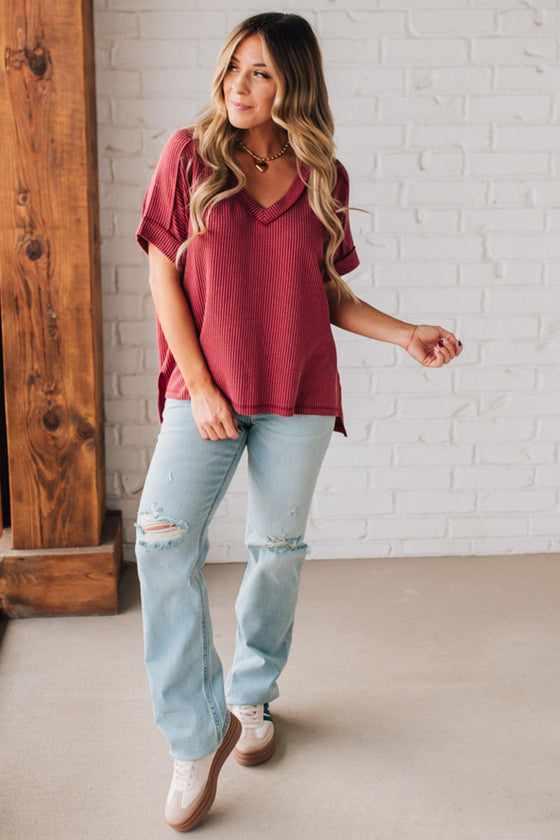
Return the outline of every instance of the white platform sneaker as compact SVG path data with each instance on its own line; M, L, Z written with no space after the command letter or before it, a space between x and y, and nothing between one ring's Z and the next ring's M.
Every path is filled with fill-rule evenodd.
M241 733L241 723L232 713L229 727L225 737L218 749L210 755L198 760L186 761L175 759L173 775L165 807L165 817L168 824L177 831L184 832L190 831L201 822L211 808L216 795L218 775L226 759L234 747Z
M274 724L270 715L268 703L263 704L243 705L234 705L230 707L232 712L240 721L242 725L242 733L234 750L234 756L238 763L248 766L264 763L271 758L275 750L275 739Z

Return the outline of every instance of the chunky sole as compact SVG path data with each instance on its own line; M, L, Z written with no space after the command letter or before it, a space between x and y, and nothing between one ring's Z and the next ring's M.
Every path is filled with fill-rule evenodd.
M231 713L230 725L223 740L214 757L206 784L198 799L192 803L190 812L186 818L179 823L172 823L167 820L168 824L178 832L186 832L191 830L199 824L207 814L212 806L216 795L218 775L225 761L234 748L242 732L241 722Z
M275 737L273 734L271 741L261 748L257 750L249 751L242 751L236 747L233 752L234 757L238 763L244 766L255 766L266 762L274 755L276 743L275 742Z

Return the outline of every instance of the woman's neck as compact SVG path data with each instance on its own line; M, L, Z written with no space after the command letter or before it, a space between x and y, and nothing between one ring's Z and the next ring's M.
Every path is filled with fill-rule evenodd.
M274 125L272 126L262 126L244 131L240 135L241 142L255 153L263 158L276 154L282 149L286 142L287 136L285 130L278 126Z

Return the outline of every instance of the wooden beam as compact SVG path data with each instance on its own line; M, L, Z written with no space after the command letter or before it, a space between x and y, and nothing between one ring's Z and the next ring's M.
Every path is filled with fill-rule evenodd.
M45 616L100 615L117 613L117 593L122 561L121 517L117 512L107 516L102 540L99 546L87 548L40 550L10 550L9 528L0 539L0 614L10 618L23 618Z
M93 15L90 0L2 0L0 8L1 55L5 58L0 77L0 123L2 127L3 174L0 179L1 281L1 305L11 506L11 534L14 549L58 548L99 545L105 514L105 500L98 199L93 42Z

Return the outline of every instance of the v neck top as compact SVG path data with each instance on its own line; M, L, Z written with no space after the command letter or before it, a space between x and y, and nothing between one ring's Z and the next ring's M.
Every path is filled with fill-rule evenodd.
M248 415L271 413L287 416L298 414L330 415L336 418L334 429L345 434L336 353L324 284L329 279L324 263L325 228L312 211L307 198L307 170L303 169L280 199L265 209L244 189L215 205L207 219L208 231L192 240L181 266L182 285L193 316L203 354L215 382L239 414ZM192 233L188 210L190 185L205 177L205 166L197 155L191 129L182 129L174 134L164 148L146 193L137 239L145 251L150 241L174 263L180 246ZM165 398L190 399L188 389L157 321L159 361L158 406L161 419ZM335 255L335 267L341 275L353 270L359 263L346 212L341 213L345 236ZM349 185L346 170L337 161L338 179L333 194L343 208L348 208Z
M306 180L309 174L307 169L303 167L302 178L297 174L285 194L277 201L266 208L258 203L244 187L237 195L246 208L255 218L259 222L265 225L271 223L291 207L294 202L298 199L303 191L306 187ZM231 181L234 182L233 176Z

